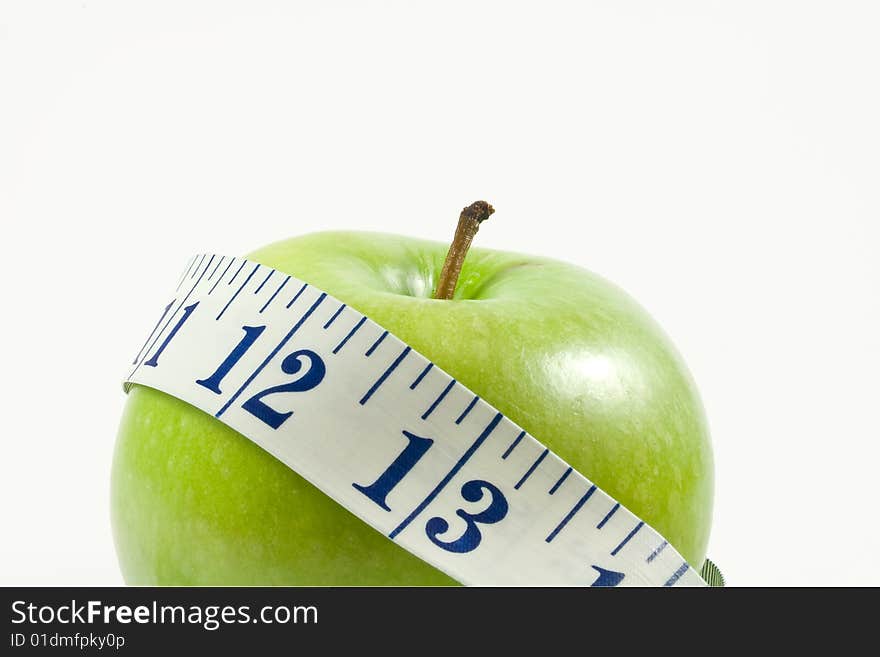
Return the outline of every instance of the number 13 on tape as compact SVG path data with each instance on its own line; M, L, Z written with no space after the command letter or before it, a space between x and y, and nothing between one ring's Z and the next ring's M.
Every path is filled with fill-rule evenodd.
M660 535L486 402L380 326L313 286L251 261L204 254L193 258L160 318L133 361L125 386L136 383L162 390L210 414L262 447L374 528L463 584L602 586L635 585L705 585L702 579Z

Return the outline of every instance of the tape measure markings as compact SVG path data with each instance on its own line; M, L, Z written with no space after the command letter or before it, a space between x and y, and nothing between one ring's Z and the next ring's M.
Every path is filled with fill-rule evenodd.
M519 444L526 434L527 433L523 430L516 437L505 452L503 454L501 458L505 461L513 451Z
M365 357L370 357L374 351L375 351L388 335L388 331L384 331L371 346L365 353Z
M233 276L227 283L228 286L232 284L238 276L238 275L244 267L247 262L246 260L243 260L241 264L238 269Z
M642 528L645 524L644 521L639 521L629 534L623 539L611 553L611 556L616 556L621 550Z
M190 276L190 280L195 277L201 267L201 266L204 261L206 254L202 254L200 258L198 263ZM202 275L207 272L208 267L210 266L210 262L214 260L215 255L212 255L208 265Z
M663 540L660 545L651 552L646 559L646 562L649 563L653 561L663 550L668 544L667 540Z
M475 394L472 400L464 410L460 416L456 419L455 423L460 424L467 416L479 400L481 398Z
M249 282L261 266L257 264L242 284L227 302L215 319L215 321L220 320L230 306Z
M146 348L161 323L176 300L174 300L165 307L161 316L139 351L138 352L133 362L132 360L132 365L137 365L145 348Z
M189 298L194 290L197 288L207 270L203 271L199 278L184 298L158 334L144 354L144 359L153 348L168 326ZM135 368L131 373L128 378L132 378L142 364L150 365L150 363L156 363L160 354L174 336L182 323L178 323L167 338L162 347L154 353L150 360L146 361L142 360L137 364ZM193 273L193 277L198 272L205 257L203 253L198 265ZM185 320L188 316L188 313L184 318ZM212 261L215 256L212 256Z
M596 526L596 528L601 530L604 526L618 510L620 507L620 503L615 503L613 507L609 511Z
M427 365L413 382L410 386L410 390L414 390L421 382L428 373L433 367L433 362L429 362Z
M494 430L503 417L502 413L497 413L473 443L451 469L412 512L389 534L389 538L393 539L405 529L440 493L480 447Z
M294 325L281 341L252 373L241 386L228 400L215 415L217 419L224 413L243 391L256 377L287 343L290 339L302 326L327 297L326 293L321 293L319 297Z
M209 297L211 295L234 263L237 258L232 258L225 268L223 272L211 288L208 293Z
M573 468L569 466L548 492L548 495L553 495L572 472Z
M275 272L277 270L271 269L269 273L264 280L260 285L254 292L255 295L258 294L263 287L270 279Z
M673 586L689 569L689 564L685 561L675 572L662 586L667 587Z
M545 540L546 543L551 543L562 530L582 508L594 493L597 488L595 485L592 485L587 491L575 504L559 523L550 533Z
M592 564L592 567L599 575L592 586L605 587L611 587L618 586L624 578L624 574L619 572L608 570Z
M219 269L219 268L223 263L224 262L226 257L222 256L220 260L218 262L214 269L207 279L208 281L212 280L214 276Z
M205 253L200 256L195 256L193 259L189 269L184 276L184 281L188 278L191 280L195 275L198 271L205 257ZM192 268L195 267L195 269Z
M142 353L149 343L167 313L174 304L176 300L175 298L166 306L162 314L151 332L140 349L131 365L137 365L141 357ZM183 270L180 276L179 281L176 287L175 294L179 289L192 269L193 265L199 256L195 255L190 258L187 265Z
M175 291L178 291L180 287L183 283L187 276L190 272L194 263L199 256L195 255L197 256L192 256L188 262L188 265L184 269L181 274Z
M411 347L406 346L402 352L382 374L359 401L359 405L365 405L370 398L387 379L391 374L401 363L411 350Z
M544 459L549 452L549 448L545 448L545 449L538 457L529 468L523 475L519 481L515 484L514 489L519 490L524 483L531 475Z
M334 348L332 352L334 355L338 354L348 341L363 325L367 320L366 316L363 316L338 345Z
M298 291L288 303L285 307L287 309L291 308L291 307L300 297L305 290L309 287L307 283L303 283L302 287Z
M427 420L429 417L439 405L457 382L456 379L452 379L430 406L426 410L421 417L422 420Z
M624 583L704 584L700 578L655 531L577 472L578 487L571 466L463 385L380 326L344 304L325 304L328 295L304 282L284 309L271 305L292 278L288 274L278 286L268 285L276 270L254 279L262 265L249 268L243 282L228 294L210 297L222 280L231 287L248 265L244 259L227 280L237 258L220 257L206 281L212 287L186 306L218 256L201 254L190 261L182 279L196 280L182 300L169 303L141 349L126 384L139 383L163 390L203 409L223 386L233 390L214 415L290 466L338 502L412 552L465 583L617 585ZM305 308L291 326L283 314L308 292L308 299L294 309ZM299 428L293 441L279 428L293 416ZM281 392L310 392L302 397L270 397ZM256 393L233 408L234 404L252 385ZM296 349L277 360L296 334ZM255 315L267 317L261 326L252 326ZM180 346L170 349L157 367L165 348L182 340ZM268 339L274 345L267 355L262 346ZM607 500L611 510L604 510L595 501ZM353 342L360 351L342 351ZM552 551L542 558L539 544ZM211 307L223 309L208 318ZM401 397L401 387L414 397ZM254 293L241 295L251 284Z
M167 346L197 307L199 302L197 302L183 308L184 313L180 320L176 323L166 338L150 359L144 362L145 366L153 367L157 366L159 357Z
M278 295L292 276L288 275L281 284L260 309L258 314L262 314L266 309Z
M326 330L329 328L346 307L346 303L342 303L338 309L324 325L322 329Z

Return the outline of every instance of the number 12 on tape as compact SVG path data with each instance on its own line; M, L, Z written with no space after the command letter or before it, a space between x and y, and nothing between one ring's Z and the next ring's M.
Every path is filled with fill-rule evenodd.
M192 259L175 292L132 363L125 385L139 384L159 389L211 414L282 461L357 516L411 552L464 584L599 586L638 585L705 585L701 578L659 534L490 405L416 351L355 310L302 281L251 261L205 254Z

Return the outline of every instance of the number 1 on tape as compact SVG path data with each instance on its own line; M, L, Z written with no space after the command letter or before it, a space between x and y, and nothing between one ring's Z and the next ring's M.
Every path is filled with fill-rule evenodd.
M179 281L174 296L133 361L125 386L135 383L161 390L211 414L275 456L343 506L400 545L464 584L602 586L635 585L705 585L702 579L660 535L490 405L376 323L305 282L248 260L204 254L194 257Z

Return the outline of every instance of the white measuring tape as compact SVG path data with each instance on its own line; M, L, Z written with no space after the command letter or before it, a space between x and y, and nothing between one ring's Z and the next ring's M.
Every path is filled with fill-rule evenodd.
M313 286L249 260L204 254L195 257L181 278L174 296L138 354L125 384L137 383L166 392L216 417L279 459L354 514L414 554L464 584L605 586L628 585L705 585L696 571L654 530L572 468L505 416L379 325Z

